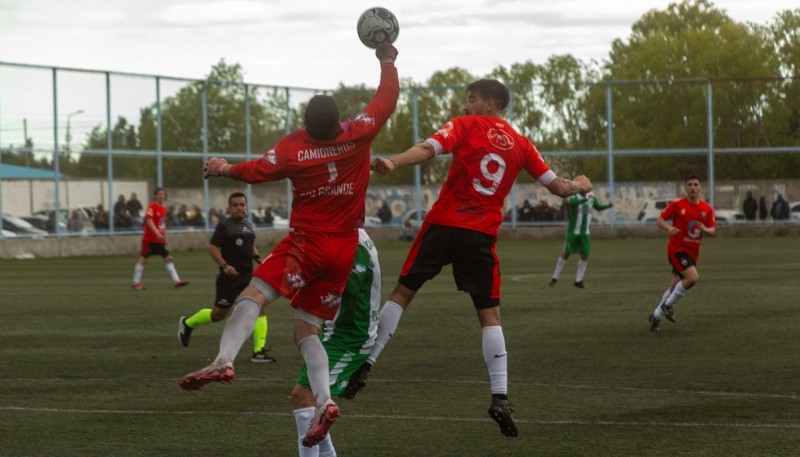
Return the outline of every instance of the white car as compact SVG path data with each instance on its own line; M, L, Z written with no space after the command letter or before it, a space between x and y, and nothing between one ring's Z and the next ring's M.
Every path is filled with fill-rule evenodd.
M790 220L800 222L800 201L797 201L789 203L790 211Z

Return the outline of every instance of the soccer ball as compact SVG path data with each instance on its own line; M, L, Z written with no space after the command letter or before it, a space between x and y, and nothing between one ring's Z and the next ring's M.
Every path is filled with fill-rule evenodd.
M358 37L365 46L374 49L381 43L392 43L397 39L399 32L399 24L394 14L385 8L379 7L374 7L365 11L359 18L357 24L357 29Z

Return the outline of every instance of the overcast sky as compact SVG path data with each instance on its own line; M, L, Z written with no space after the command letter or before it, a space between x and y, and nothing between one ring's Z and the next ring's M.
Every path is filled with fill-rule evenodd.
M372 51L363 46L355 35L355 23L362 10L375 5L385 6L397 15L401 29L396 45L400 52L397 65L401 75L423 83L434 71L459 66L479 77L498 66L528 61L542 63L553 54L570 54L582 60L606 58L614 38L628 38L632 24L650 9L666 9L669 0L434 0L189 0L181 1L159 0L0 0L0 61L201 78L221 59L243 65L246 82L304 87L332 88L340 84L375 83L377 73ZM800 7L796 0L719 0L712 2L738 21L771 22L778 11Z
M220 59L242 65L246 83L326 89L363 83L375 87L379 69L373 51L360 44L354 28L361 11L380 4L394 12L400 23L398 67L401 76L422 84L436 71L459 66L480 77L497 67L530 61L543 64L551 55L570 54L581 60L606 59L613 39L627 40L633 23L651 9L665 10L670 0L327 0L0 0L0 62L31 64L203 79ZM23 141L23 118L37 145L52 144L52 99L47 71L20 79L19 72L0 72L0 82L16 77L15 85L0 88L0 144L18 144ZM73 138L80 143L91 128L106 121L102 77L84 87L82 82L69 83L68 75L59 80L59 138L63 138L68 113L82 111L72 120ZM798 7L798 0L717 0L712 3L740 22L771 23L779 11ZM138 109L152 103L152 83L146 80L141 87L121 88L115 80L114 113L138 122Z

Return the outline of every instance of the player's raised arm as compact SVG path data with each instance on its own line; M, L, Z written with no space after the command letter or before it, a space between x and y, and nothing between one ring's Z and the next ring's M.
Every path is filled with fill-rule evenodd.
M376 172L382 175L386 175L395 169L420 164L429 160L435 156L435 151L432 145L426 142L422 142L417 144L400 154L389 158L374 158L371 164L371 169Z

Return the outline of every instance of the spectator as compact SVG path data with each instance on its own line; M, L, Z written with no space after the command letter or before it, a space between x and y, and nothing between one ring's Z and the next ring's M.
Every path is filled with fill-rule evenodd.
M203 226L205 223L205 218L202 211L200 207L196 205L193 205L193 209L191 211L188 215L189 219L188 220L188 225L195 226Z
M177 216L179 223L179 225L183 226L187 226L189 222L189 214L187 205L183 204L181 204L178 211Z
M762 195L759 200L759 212L760 220L766 220L768 214L766 201L765 196Z
M209 219L209 223L210 227L216 227L217 225L220 221L221 220L218 214L216 209L212 208L210 208Z
M96 230L106 230L109 228L108 213L104 209L102 204L98 204L96 210L93 221Z
M69 232L81 232L83 229L83 222L80 217L79 211L75 209L71 211L70 217L67 223L67 228Z
M262 224L267 227L272 227L274 222L274 218L273 214L272 207L269 206L263 211Z
M126 228L131 226L131 222L128 214L127 207L124 195L120 194L118 200L115 204L113 208L114 225L118 228Z
M781 193L778 193L776 201L773 204L770 213L774 220L786 220L790 218L790 210L788 204Z
M128 217L130 218L131 224L133 228L137 229L141 227L142 223L141 214L140 214L143 207L141 203L137 198L136 192L132 192L130 198L125 205L127 210Z
M392 217L393 217L391 209L388 204L387 200L384 200L382 205L379 209L376 216L380 219L383 224L387 224L391 223Z
M413 241L415 237L413 227L410 220L406 220L402 227L400 235L400 241Z
M529 222L534 220L534 208L530 203L528 199L525 199L522 205L518 211L518 218L520 222Z
M755 200L751 191L747 191L746 198L743 203L743 211L746 220L750 221L754 221L756 218L756 214L758 210L758 202Z
M179 219L174 205L170 205L167 210L166 220L166 224L168 228L176 227L180 227L182 225Z

